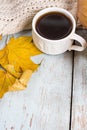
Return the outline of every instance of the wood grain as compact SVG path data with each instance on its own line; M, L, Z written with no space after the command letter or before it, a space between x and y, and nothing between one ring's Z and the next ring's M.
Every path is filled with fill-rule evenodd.
M5 95L0 101L0 130L69 130L70 112L71 93L72 73L72 54L71 52L67 52L61 55L51 56L43 54L42 57L36 57L34 58L35 62L40 62L40 60L42 61L40 66L38 70L34 73L33 74L29 82L26 90L18 92L10 92L6 94ZM16 36L16 37L20 35L30 35L30 33L26 32L23 33L14 35Z
M85 51L81 52L75 52L74 63L74 72L73 87L73 93L72 108L72 130L87 130L87 48ZM81 35L87 40L87 30L80 30L77 32Z

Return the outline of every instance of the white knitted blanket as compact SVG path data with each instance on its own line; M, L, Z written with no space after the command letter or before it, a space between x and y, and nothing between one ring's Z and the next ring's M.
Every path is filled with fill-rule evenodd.
M77 1L78 0L0 0L0 34L4 35L18 32L23 30L30 29L31 27L32 18L34 17L34 16L38 11L47 7L61 7L66 9L72 13L75 18L76 18Z

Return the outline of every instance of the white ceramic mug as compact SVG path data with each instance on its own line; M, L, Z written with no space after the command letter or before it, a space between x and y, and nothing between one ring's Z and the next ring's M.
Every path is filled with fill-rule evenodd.
M47 54L54 54L52 55L64 53L65 51L70 50L82 51L86 48L87 44L85 40L86 39L84 39L80 36L75 33L76 25L75 19L74 18L71 13L70 13L66 10L61 8L53 7L49 8L47 8L42 10L35 15L32 22L32 36L35 44L37 48L41 50L43 52ZM45 14L51 12L55 12L53 11L58 12L59 12L63 14L69 18L72 22L72 30L69 35L61 39L57 40L53 40L47 39L43 37L39 34L38 33L35 26L38 19ZM82 46L74 45L73 44L73 40L74 40L78 41L81 45Z

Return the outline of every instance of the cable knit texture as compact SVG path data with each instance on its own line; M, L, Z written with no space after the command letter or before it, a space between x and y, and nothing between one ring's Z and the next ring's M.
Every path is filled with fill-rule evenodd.
M67 9L68 11L72 13L75 18L76 18L77 4L76 0L24 0L26 1L22 0L0 0L0 34L4 35L9 34L15 33L23 30L30 29L31 29L31 23L34 16L37 12L45 8L50 7L59 7Z

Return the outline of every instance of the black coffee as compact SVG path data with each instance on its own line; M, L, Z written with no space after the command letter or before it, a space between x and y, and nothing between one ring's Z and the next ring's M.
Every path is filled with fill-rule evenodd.
M62 13L54 12L50 12L52 13L48 13L42 16L37 20L36 25L36 29L39 34L43 37L48 39L55 40L61 39L65 37L70 34L70 33L72 29L72 23L70 19L63 14Z

